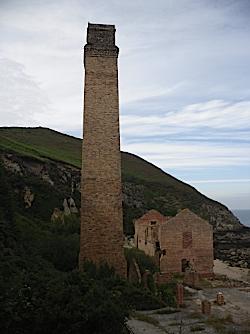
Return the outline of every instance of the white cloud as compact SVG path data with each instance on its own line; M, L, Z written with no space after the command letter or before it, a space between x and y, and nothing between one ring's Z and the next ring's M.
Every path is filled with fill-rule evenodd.
M190 180L186 181L186 182L194 184L199 184L214 183L218 184L219 183L243 183L250 182L250 179L209 179L205 180Z
M36 119L36 115L41 114L46 114L49 110L49 101L47 96L37 83L31 76L27 75L23 66L17 62L1 58L0 61L0 80L1 84L0 95L1 125L4 126L24 126L28 124L30 126L35 126L39 125Z
M236 140L236 139L249 140L250 125L248 124L250 117L250 101L236 102L234 103L221 100L211 100L206 102L188 105L177 111L173 111L160 115L125 115L121 116L122 134L126 137L146 137L169 136L178 134L182 134L183 139L188 136L194 139L204 139L211 140L211 132L214 131L213 136L217 139L224 139L227 137Z
M190 142L181 144L173 142L169 143L161 142L148 142L146 143L140 143L126 144L122 145L123 150L134 153L155 164L166 170L173 168L180 169L191 168L189 169L196 168L230 166L241 166L250 164L250 147L243 146L238 144L233 146L225 144L221 144Z
M117 29L117 44L120 48L119 63L119 76L120 88L122 148L140 155L165 169L172 167L177 171L218 166L235 166L234 178L238 177L241 167L249 164L249 137L250 83L249 4L245 1L231 1L159 0L156 7L154 2L139 0L118 1L84 0L22 0L0 1L0 51L5 59L0 69L1 88L0 93L0 110L1 124L10 126L17 125L27 126L38 125L50 127L64 132L81 133L82 123L83 70L82 58L86 35L87 22L114 23Z

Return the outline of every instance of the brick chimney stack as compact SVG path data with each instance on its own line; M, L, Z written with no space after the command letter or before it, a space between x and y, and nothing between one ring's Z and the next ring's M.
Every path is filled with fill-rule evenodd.
M118 76L117 62L119 50L115 43L115 25L89 24L87 30L87 43L84 48L85 83L84 90L84 116L82 158L81 203L81 230L79 264L81 270L84 260L90 260L98 265L105 262L112 266L120 276L126 277L126 263L123 251L123 226L122 203L121 172L121 163L119 121Z

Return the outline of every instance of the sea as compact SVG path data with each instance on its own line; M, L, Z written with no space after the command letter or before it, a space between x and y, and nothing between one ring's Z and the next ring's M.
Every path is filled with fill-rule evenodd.
M232 211L236 217L240 220L241 223L245 225L250 227L250 210L244 209L246 210L232 210Z

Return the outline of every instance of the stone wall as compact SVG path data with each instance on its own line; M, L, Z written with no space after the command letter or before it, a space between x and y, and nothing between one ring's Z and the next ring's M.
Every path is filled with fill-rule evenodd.
M193 213L189 210L185 209L162 225L161 231L160 246L165 255L162 255L160 259L160 268L162 272L173 272L194 271L202 274L213 273L213 230L211 225L204 220Z
M158 258L161 275L158 278L159 281L166 281L170 279L169 274L187 272L193 272L198 273L203 276L210 276L213 272L213 227L207 222L186 208L172 218L163 216L155 210L151 210L140 218L135 223L135 245L147 254Z
M159 241L159 227L162 223L166 221L166 217L165 217L155 210L151 210L137 220L135 222L135 229L134 242L137 248L141 249L147 254L151 256L155 256L157 245Z

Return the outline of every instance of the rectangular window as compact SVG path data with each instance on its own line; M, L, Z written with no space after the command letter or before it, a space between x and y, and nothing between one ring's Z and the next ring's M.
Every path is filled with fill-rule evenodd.
M183 232L183 248L188 248L192 247L192 232Z

